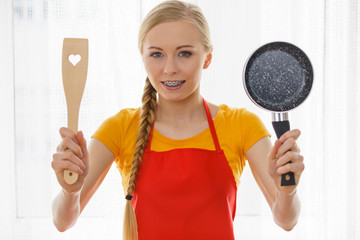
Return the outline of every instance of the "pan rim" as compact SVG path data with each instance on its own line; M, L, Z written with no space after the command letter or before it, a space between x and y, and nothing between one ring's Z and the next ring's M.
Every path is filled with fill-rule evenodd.
M297 46L291 43L283 41L273 41L262 45L255 50L247 59L245 63L242 76L243 81L243 86L247 95L254 104L259 107L263 109L268 111L281 113L283 112L287 112L296 108L300 106L309 96L313 85L314 75L314 70L311 62L309 58L303 50ZM254 99L253 94L249 90L247 84L247 77L248 69L250 69L249 64L250 60L252 63L258 56L255 56L259 53L261 53L259 56L264 53L270 50L279 50L285 52L294 58L298 62L302 69L304 69L306 76L305 84L308 84L308 89L301 100L295 103L296 106L287 105L284 108L284 105L280 106L278 105L274 107L272 106L267 108L266 104L262 104ZM296 50L298 54L296 55L284 50L284 48ZM299 60L299 56L304 59L303 64ZM294 100L300 97L296 97L290 100L294 105ZM299 93L304 93L303 88ZM267 51L266 48L270 48ZM305 65L309 68L303 66ZM261 100L258 101L262 102Z

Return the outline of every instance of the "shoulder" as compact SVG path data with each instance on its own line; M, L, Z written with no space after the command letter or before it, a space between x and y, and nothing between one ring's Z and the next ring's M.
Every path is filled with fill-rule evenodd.
M208 102L207 102L209 109L213 119L216 117L216 118L220 117L233 118L250 117L249 118L253 117L257 117L255 114L249 111L245 108L243 108L229 107L228 105L224 104L216 105L212 103Z
M106 133L107 135L111 134L113 135L118 134L122 132L127 131L128 128L132 126L138 126L138 124L140 113L140 108L126 108L121 110L117 113L105 119L97 130L96 132L101 133Z
M122 126L126 126L130 125L139 121L140 113L140 108L127 108L120 110L120 111L112 116L108 117L103 123L103 124L110 125L115 126L113 125Z
M135 136L136 139L136 134L128 134L137 132L140 112L140 108L133 109L131 108L127 108L121 110L114 115L106 119L95 132L91 137L99 140L113 152L114 156L118 156L121 146L128 142L127 139L129 137Z
M231 120L231 119L239 121L240 120L247 120L258 119L258 116L245 108L229 107L229 106L225 104L220 104L218 110L217 117L226 119Z
M214 120L215 125L224 127L234 133L243 136L247 137L257 135L267 135L268 133L265 126L260 118L254 113L244 108L230 107L224 104L221 104L215 119Z
M109 119L111 119L119 121L132 121L137 118L139 118L140 112L140 108L125 108L121 110L116 114L110 117Z
M271 136L260 118L254 113L250 111L245 108L230 107L224 104L219 106L219 110L214 122L220 131L226 131L230 133L230 138L234 141L236 140L238 144L242 148L241 153L242 151L243 156L249 148L256 142L260 139L266 136Z

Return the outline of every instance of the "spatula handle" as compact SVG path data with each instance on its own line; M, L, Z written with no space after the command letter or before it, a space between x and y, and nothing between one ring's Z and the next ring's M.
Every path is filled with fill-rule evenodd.
M62 65L62 74L63 82L67 105L68 121L68 127L76 134L78 130L78 121L80 105L86 81L88 64L88 39L65 38L63 42ZM78 178L78 174L69 170L64 170L64 179L66 183L70 185L75 183ZM76 61L72 61L73 58Z
M64 179L67 184L71 185L75 183L76 183L76 182L78 178L78 174L72 171L65 169L64 172Z

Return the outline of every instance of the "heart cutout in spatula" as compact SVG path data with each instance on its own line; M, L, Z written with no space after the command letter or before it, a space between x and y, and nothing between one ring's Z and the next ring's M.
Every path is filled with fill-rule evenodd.
M74 55L76 54L70 54L68 58L68 59L72 64L74 67L81 61L81 56L78 54Z

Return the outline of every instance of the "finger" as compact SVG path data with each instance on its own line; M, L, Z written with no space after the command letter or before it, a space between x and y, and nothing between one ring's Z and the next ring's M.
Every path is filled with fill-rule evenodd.
M277 164L275 164L279 167L284 165L288 163L288 162L292 162L303 161L303 156L296 152L289 151L286 153L281 157L277 160Z
M53 160L59 162L69 162L75 165L82 170L85 170L86 168L84 162L71 152L64 152L60 153L57 153L53 155ZM70 168L69 170L71 170Z
M286 152L291 151L296 152L300 152L298 147L294 138L290 138L283 142L283 143L280 147L277 153L277 157L279 158L283 156Z
M53 156L53 160L56 161L60 162L63 161L67 161L71 162L79 167L83 170L86 168L82 160L80 159L71 152L63 152L61 153L55 153Z
M65 170L69 170L74 172L80 175L84 173L84 170L83 170L77 165L70 161L53 161L52 164L52 166L56 174L61 173Z
M66 148L62 143L62 142L57 146L56 151L56 152L60 153L58 152L65 152Z
M296 141L301 134L301 131L298 129L294 129L286 132L280 137L280 141L284 143L287 139L292 138L294 138Z
M76 136L76 134L70 129L65 127L61 127L59 130L59 132L62 138L69 137L67 138L74 139L74 141L77 141Z
M301 174L303 171L305 167L304 163L299 161L300 162L292 162L280 167L277 169L277 173L280 175L285 174L289 172L293 172L299 174Z
M269 154L268 159L272 160L277 159L276 155L278 151L282 144L280 140L276 140L273 147L272 148Z
M59 161L55 160L53 161L52 161L51 165L55 172L58 173L63 172L63 170L67 169L76 173L80 175L83 174L83 170L78 166L72 162L70 161L65 160Z
M61 148L62 148L66 151L70 151L76 154L79 158L83 158L83 155L81 147L80 147L77 142L79 141L74 142L73 139L71 139L67 137L64 137L61 144L62 145Z

